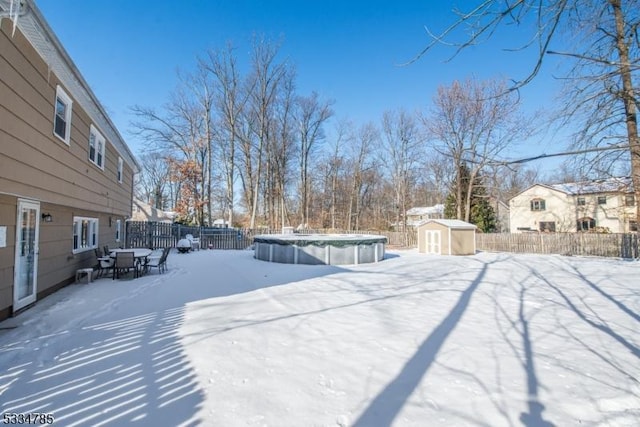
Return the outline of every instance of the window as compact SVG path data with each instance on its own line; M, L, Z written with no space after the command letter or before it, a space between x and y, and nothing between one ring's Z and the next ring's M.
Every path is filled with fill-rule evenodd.
M119 157L118 160L117 175L117 179L119 183L122 183L123 181L123 159Z
M635 204L635 198L633 194L628 194L630 195L625 195L625 200L624 202L625 206L634 206Z
M585 217L577 220L577 231L587 231L596 227L596 223L594 218Z
M584 197L578 197L577 200L577 205L580 206L584 206L586 205L586 201Z
M93 125L90 126L89 143L89 160L95 164L102 169L104 169L104 159L105 139Z
M632 232L637 232L638 230L638 226L637 221L631 220L629 222L629 231Z
M531 210L534 211L541 211L545 210L545 200L541 199L535 199L531 201Z
M555 232L556 230L555 222L553 221L543 221L539 222L539 230L543 232Z
M607 201L607 197L605 196L599 196L598 195L597 200L598 205L606 205Z
M77 217L73 217L73 253L78 253L93 249L98 247L98 218Z
M97 159L97 160L96 164L102 168L103 168L104 148L104 141L102 140L98 140Z
M54 127L54 134L68 145L70 144L71 115L72 109L72 100L64 91L60 86L57 85L55 106Z
M121 225L122 223L120 219L116 220L116 229L115 240L116 242L120 242L121 238Z

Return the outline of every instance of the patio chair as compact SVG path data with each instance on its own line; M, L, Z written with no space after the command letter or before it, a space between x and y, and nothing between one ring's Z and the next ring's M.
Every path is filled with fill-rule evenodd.
M134 252L117 252L116 254L114 266L113 271L113 279L120 278L120 273L127 273L132 270L136 279L139 273L137 264L134 256Z
M167 247L162 252L161 257L150 257L146 265L147 269L154 268L158 268L158 272L161 274L166 271L166 262L169 252L171 248Z
M98 248L96 247L95 252L97 259L97 264L95 268L97 272L97 277L102 277L105 271L109 272L108 271L113 269L115 263L114 259L107 255L103 256Z
M162 248L157 248L155 249L149 249L151 250L151 254L144 258L140 260L140 262L139 266L141 271L139 272L143 275L148 273L149 269L149 265L150 261L159 259L161 257L163 250Z

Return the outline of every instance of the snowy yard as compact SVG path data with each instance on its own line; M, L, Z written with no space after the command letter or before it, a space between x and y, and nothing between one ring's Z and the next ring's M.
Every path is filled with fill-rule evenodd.
M590 426L635 426L640 425L640 263L609 259L484 253L469 257L435 257L408 251L390 252L382 263L346 267L273 264L253 259L251 251L201 251L185 255L170 253L168 273L129 280L102 279L89 285L72 285L39 302L34 308L0 325L0 413L51 413L56 425L225 426L476 426Z

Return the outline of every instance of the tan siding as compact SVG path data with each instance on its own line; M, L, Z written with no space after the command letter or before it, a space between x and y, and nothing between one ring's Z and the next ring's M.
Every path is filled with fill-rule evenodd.
M29 48L22 52L18 51L4 31L0 35L1 58L0 63L2 70L0 86L0 120L3 124L0 136L3 142L0 152L0 163L7 172L0 177L0 186L6 193L17 194L62 205L78 206L86 209L96 208L120 215L130 215L132 171L126 163L122 185L117 182L117 166L118 154L108 140L105 150L105 169L101 169L88 160L88 143L89 127L92 121L77 102L73 103L71 125L71 142L69 147L53 135L53 122L55 91L58 81L53 73L47 73L46 78L41 74L44 62L22 37L16 37L18 44ZM74 94L67 92L72 98Z
M7 243L6 247L0 249L0 311L12 305L13 301L13 281L15 254L15 224L17 216L17 198L0 194L0 226L7 226Z
M445 255L449 255L452 242L450 240L450 232L449 228L440 224L434 223L436 225L435 229L441 230L442 241L441 244L441 254Z
M26 56L23 52L33 51L32 46L18 30L13 37L9 35L12 31L9 20L3 19L0 33L0 51L3 57L7 60L6 64L10 64L11 68L19 70L18 74L22 75L26 84L34 87L37 92L44 93L48 84L49 72L49 68L45 62L38 56ZM9 71L3 68L3 72Z
M475 237L475 230L467 230L454 229L452 232L452 255L467 255L475 253L474 241Z
M103 214L93 211L75 209L42 203L40 211L50 213L54 220L50 223L41 222L40 228L39 283L38 289L40 293L48 288L55 285L74 275L77 268L93 267L96 262L94 250L73 254L73 237L71 225L74 215L99 219L99 229L98 244L101 249L104 245L115 246L115 220L122 217L112 217L112 227L109 227L109 215Z
M93 266L96 262L93 250L76 254L72 253L72 221L74 216L99 218L99 246L115 246L115 226L117 218L123 220L130 214L133 176L133 165L124 163L123 184L117 182L118 153L110 140L106 141L104 171L88 160L88 136L92 119L77 101L73 93L64 86L18 29L13 37L9 20L2 19L0 33L0 226L7 226L7 246L0 249L0 319L9 314L13 299L13 284L17 206L17 196L40 202L41 212L51 214L54 220L49 223L40 222L37 299L73 281L76 269ZM69 146L53 134L53 124L56 87L60 84L73 101Z
M71 225L74 216L81 216L99 219L99 233L98 242L100 249L105 245L112 247L118 246L115 241L115 228L116 220L120 218L124 222L124 217L118 216L112 216L112 226L109 227L109 215L92 211L76 209L47 203L40 203L40 212L52 214L53 219L51 223L40 222L37 292L39 296L48 294L73 278L76 270L80 268L93 267L96 262L94 250L73 254L73 237ZM17 198L0 194L0 225L7 225L7 248L0 248L0 312L13 304L13 266L15 255L15 224L17 213Z

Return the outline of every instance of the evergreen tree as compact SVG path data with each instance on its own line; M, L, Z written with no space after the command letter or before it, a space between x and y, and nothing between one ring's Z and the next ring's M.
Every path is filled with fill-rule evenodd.
M444 215L445 219L456 219L457 210L457 206L455 198L455 192L450 191L445 200Z
M471 209L471 222L477 226L479 230L486 233L495 232L497 227L496 215L493 208L486 197L476 197L474 196Z
M494 232L497 227L497 222L495 213L487 198L485 189L482 184L483 178L478 174L472 187L470 222L477 226L482 232ZM466 197L466 190L469 186L467 184L470 178L470 173L469 169L466 165L462 165L460 174L463 184L462 201L456 200L456 192L452 190L457 188L457 182L455 182L445 201L444 217L450 219L463 219L466 214L464 204ZM457 213L458 203L462 203L462 214L463 218L457 218Z

